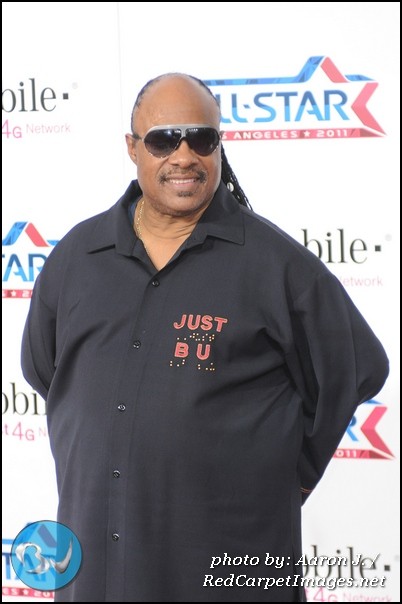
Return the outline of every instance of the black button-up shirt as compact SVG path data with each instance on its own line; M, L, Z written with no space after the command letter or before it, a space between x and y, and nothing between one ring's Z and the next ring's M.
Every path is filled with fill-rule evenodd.
M294 565L301 554L301 489L312 490L325 470L358 404L379 392L387 376L388 366L385 351L337 279L318 258L270 222L240 205L222 184L188 240L162 270L156 271L132 227L128 209L142 193L135 181L113 208L76 226L54 248L36 282L23 339L22 362L25 378L47 401L50 441L55 460L60 500L58 519L77 534L83 549L83 568L71 585L56 594L59 601L193 602L294 601L303 597L289 581L279 587L214 586L204 577L225 578L292 577L304 570ZM260 557L259 565L229 565L229 557ZM266 554L284 559L282 569L264 565ZM213 556L227 560L211 568Z

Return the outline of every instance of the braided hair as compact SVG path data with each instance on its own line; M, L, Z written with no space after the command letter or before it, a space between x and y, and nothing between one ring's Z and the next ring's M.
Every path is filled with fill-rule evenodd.
M251 209L250 203L239 183L237 178L232 169L228 161L223 145L221 145L221 179L228 189L241 205L245 206ZM180 75L185 75L196 82L209 93L216 103L220 114L220 107L216 98L208 86L201 80L192 75L176 73L166 73L148 81L141 89L134 104L131 116L131 123L133 126L134 116L135 112L141 103L144 95L151 86L167 76Z

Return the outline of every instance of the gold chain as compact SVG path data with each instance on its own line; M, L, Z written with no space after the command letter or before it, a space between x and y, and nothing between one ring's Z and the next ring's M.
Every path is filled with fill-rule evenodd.
M148 254L149 257L149 254L148 250L144 242L142 237L141 224L144 205L144 198L142 198L140 203L137 217L135 223L135 230L138 237L141 241L147 254Z

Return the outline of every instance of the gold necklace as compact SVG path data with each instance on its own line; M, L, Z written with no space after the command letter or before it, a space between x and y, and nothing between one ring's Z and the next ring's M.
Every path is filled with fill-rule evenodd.
M147 254L149 255L148 249L147 248L143 240L141 228L141 224L144 205L144 198L142 198L139 206L138 213L135 223L135 229L137 236L141 241Z

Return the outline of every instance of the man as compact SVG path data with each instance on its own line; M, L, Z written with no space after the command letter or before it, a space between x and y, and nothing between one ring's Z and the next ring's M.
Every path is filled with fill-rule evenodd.
M113 208L76 226L54 249L36 282L23 340L22 362L25 378L47 401L50 440L56 464L60 500L58 520L74 531L82 544L83 560L80 575L67 587L55 593L57 601L154 602L275 602L304 601L303 589L294 577L301 574L301 503L318 483L359 403L376 395L387 377L388 364L385 351L340 284L319 259L270 222L252 213L221 148L219 106L210 91L196 78L181 74L165 74L148 83L137 97L132 116L133 133L126 136L128 151L139 176ZM266 555L282 560L283 564L265 565Z

